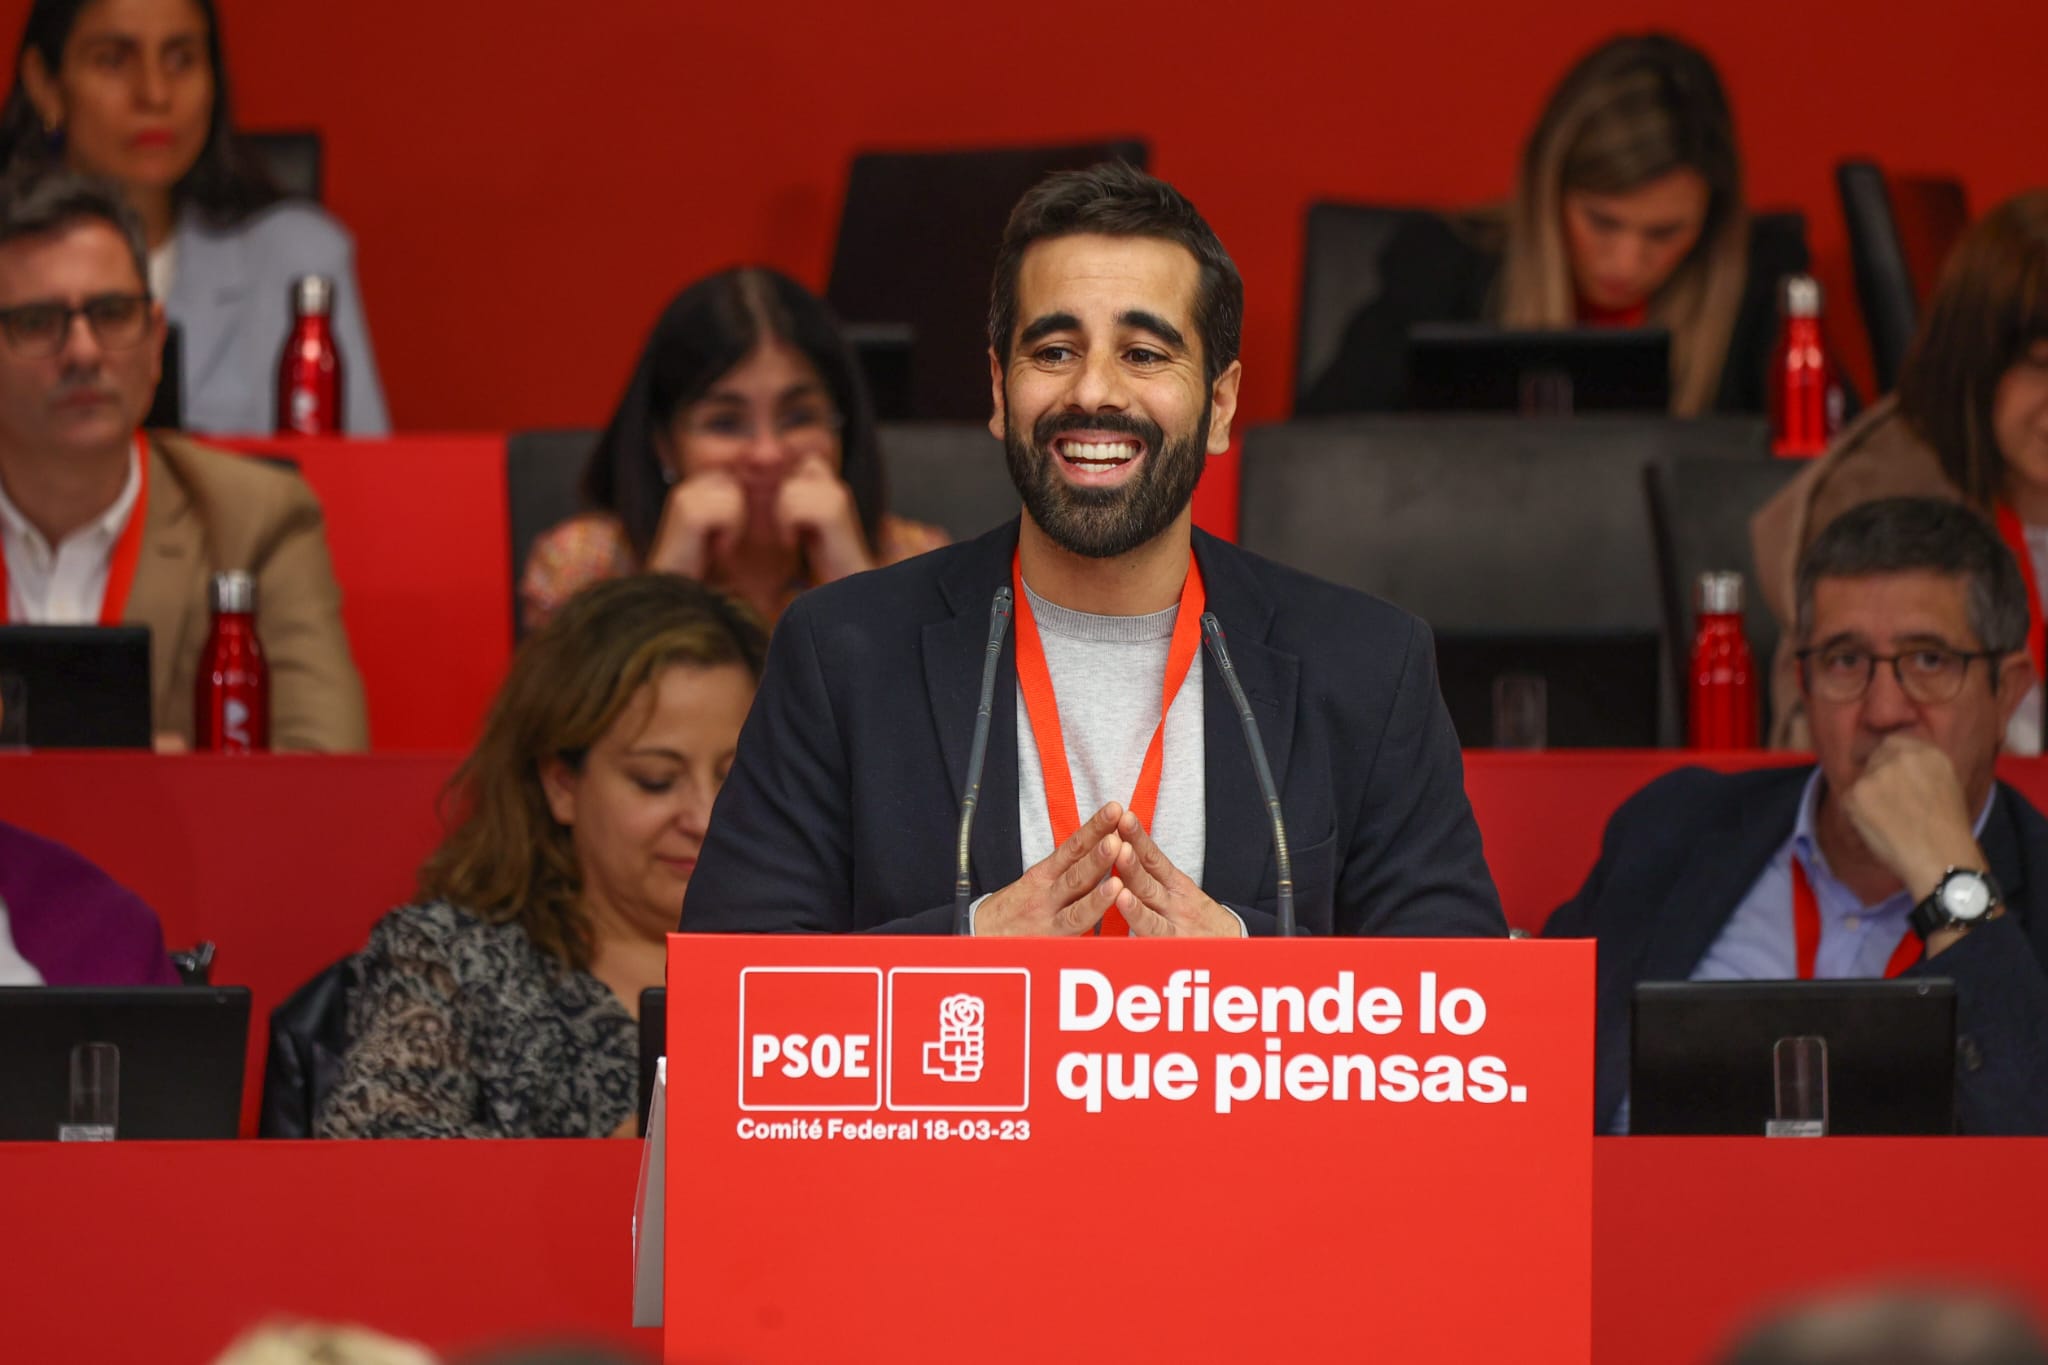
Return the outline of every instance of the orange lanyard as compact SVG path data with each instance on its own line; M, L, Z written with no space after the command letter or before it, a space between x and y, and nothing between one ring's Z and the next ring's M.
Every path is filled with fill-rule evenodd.
M2038 683L2048 684L2048 632L2044 632L2044 625L2039 588L2034 561L2027 545L2023 527L2016 513L2008 503L2001 501L1996 506L1996 522L1999 534L2017 562L2026 587L2029 612L2028 649Z
M1012 578L1016 607L1017 675L1038 750L1054 847L1059 847L1073 836L1080 824L1054 690L1039 633L1021 575L1021 556L1013 556ZM1207 604L1202 576L1191 552L1169 651L1159 721L1146 752L1129 808L1144 828L1151 829L1162 772L1164 732L1167 717L1200 645L1200 618ZM1113 905L1098 928L1103 935L1128 936L1128 925Z
M138 432L136 448L138 486L136 499L126 523L112 548L107 582L103 594L99 620L100 626L114 626L121 622L139 562L148 491L148 462L146 449ZM10 594L4 553L0 553L0 624L9 620Z
M1800 859L1795 855L1791 860L1793 883L1793 915L1798 979L1809 980L1814 978L1821 927L1817 898ZM1887 978L1896 977L1920 960L1923 948L1918 935L1909 929L1889 959L1885 972Z

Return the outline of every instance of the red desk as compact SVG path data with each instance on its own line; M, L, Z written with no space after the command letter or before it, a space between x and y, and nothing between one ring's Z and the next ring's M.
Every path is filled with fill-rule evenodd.
M336 574L343 593L343 616L367 693L372 747L378 751L465 748L472 743L509 660L511 645L511 577L503 436L410 436L390 439L245 439L227 443L240 450L279 454L294 461L321 501Z
M262 1038L269 1009L325 964L359 947L380 914L411 897L416 868L440 837L435 798L460 756L447 752L346 757L270 756L250 759L198 756L44 754L0 756L0 817L61 841L96 861L158 909L173 947L209 938L219 945L217 981L250 985L254 994L251 1095L260 1083ZM1466 778L1493 874L1511 922L1532 930L1579 886L1595 860L1601 829L1615 806L1650 780L1692 759L1681 752L1474 753L1466 754ZM2005 760L2000 775L2048 809L2048 761ZM1780 761L1772 756L1728 755L1711 760L1724 768Z
M594 1142L12 1145L0 1150L0 1286L6 1286L10 1359L202 1362L255 1320L278 1312L357 1321L453 1350L516 1333L572 1328L629 1340L630 1219L639 1145ZM2048 1211L2048 1141L1820 1141L1599 1139L1594 1156L1594 1359L1604 1365L1701 1363L1759 1309L1791 1296L1849 1283L1937 1275L2048 1301L2048 1260L2037 1247ZM1471 1304L1483 1310L1488 1287L1472 1285Z

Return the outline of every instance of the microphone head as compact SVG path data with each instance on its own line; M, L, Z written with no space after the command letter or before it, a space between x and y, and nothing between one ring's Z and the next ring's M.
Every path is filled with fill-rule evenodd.
M1200 623L1203 634L1211 639L1218 645L1225 643L1224 632L1219 620L1214 611L1205 611L1200 618Z

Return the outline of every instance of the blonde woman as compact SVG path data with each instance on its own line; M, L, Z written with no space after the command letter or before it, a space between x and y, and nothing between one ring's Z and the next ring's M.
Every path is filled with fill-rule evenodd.
M361 982L350 1008L351 1039L337 1083L320 1105L315 1134L325 1137L557 1137L630 1135L636 1118L639 1003L642 989L663 984L667 935L676 925L717 794L729 767L766 652L763 627L747 608L687 578L650 573L609 580L573 596L517 653L478 744L453 781L461 818L420 874L418 900L383 917L357 961Z
M1672 333L1671 409L1677 415L1765 409L1768 359L1774 339L1777 280L1809 265L1803 235L1777 220L1753 229L1743 198L1741 165L1730 108L1714 66L1703 53L1672 37L1653 34L1613 38L1579 60L1554 91L1526 143L1514 199L1504 208L1452 219L1413 215L1395 231L1380 262L1383 292L1352 320L1336 360L1299 405L1303 413L1385 409L1403 401L1407 334L1417 322L1483 320L1518 329L1659 326Z

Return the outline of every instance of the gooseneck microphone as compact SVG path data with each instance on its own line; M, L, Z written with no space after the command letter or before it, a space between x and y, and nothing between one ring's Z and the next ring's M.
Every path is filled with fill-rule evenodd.
M962 937L971 933L971 902L970 837L978 803L1001 651L1013 612L1013 589L1005 586L997 590L991 603L989 632L977 712L957 830L955 887L954 892L954 932Z
M1202 635L1219 669L1240 720L1271 824L1277 874L1277 932L1280 937L1296 936L1296 924L1290 854L1280 800L1257 723L1228 653L1222 628L1214 612L1205 612L1201 618Z

